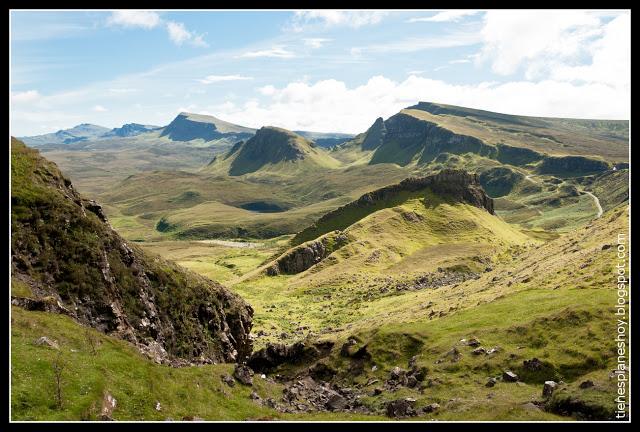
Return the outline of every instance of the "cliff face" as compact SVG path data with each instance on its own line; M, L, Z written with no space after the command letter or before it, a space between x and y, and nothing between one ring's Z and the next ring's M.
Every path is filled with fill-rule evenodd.
M324 259L336 250L346 245L349 241L348 236L339 231L334 231L314 240L293 248L282 255L266 270L266 273L271 276L282 274L295 274L300 273L310 268Z
M544 159L538 168L538 172L542 174L565 174L570 173L575 174L580 173L582 174L587 173L602 172L610 169L610 165L605 161L578 156L553 157L549 156Z
M99 204L83 198L53 164L17 140L12 140L12 278L15 283L28 287L29 295L12 296L12 303L26 308L64 313L82 323L96 328L105 333L130 341L157 362L180 364L187 362L228 362L240 360L250 354L252 348L249 337L253 311L241 298L218 284L156 257L149 257L141 249L124 241L109 225Z
M498 153L496 147L484 143L475 137L457 134L434 123L418 119L409 115L400 113L393 116L380 125L377 121L368 132L363 145L363 149L366 143L371 149L374 144L379 142L371 160L371 164L382 163L396 163L400 165L407 165L418 156L418 164L429 163L440 154L444 152L459 154L470 152L495 159Z
M420 193L427 190L452 201L463 202L484 209L494 215L494 204L492 199L485 193L480 184L478 176L462 170L445 169L434 175L418 178L408 178L397 184L384 187L363 195L359 199L326 214L319 219L312 225L294 236L291 242L295 245L318 237L332 230L342 230L371 213L380 209L401 204L403 192Z
M189 141L197 139L202 139L205 141L210 141L225 138L235 141L250 138L253 134L249 129L245 130L241 130L227 131L223 126L222 130L215 122L216 119L210 122L198 121L187 113L181 113L168 125L165 127L160 136L169 138L174 141Z

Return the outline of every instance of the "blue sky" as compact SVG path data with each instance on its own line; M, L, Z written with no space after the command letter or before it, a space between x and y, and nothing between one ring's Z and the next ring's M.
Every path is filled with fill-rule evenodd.
M630 111L630 15L629 11L329 11L11 11L11 134L19 136L46 133L88 122L114 128L128 122L165 125L180 111L203 113L251 127L273 125L294 129L358 133L364 131L378 116L387 117L421 99L523 115L627 119Z

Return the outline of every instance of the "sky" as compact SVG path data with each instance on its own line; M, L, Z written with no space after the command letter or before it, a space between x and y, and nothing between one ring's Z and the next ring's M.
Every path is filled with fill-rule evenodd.
M156 10L10 11L10 128L13 136L31 136L69 128L84 122L112 128L131 122L165 126L181 111L212 115L227 121L254 128L269 125L295 130L353 133L363 132L379 117L386 118L422 100L521 115L605 119L630 119L630 11L544 10L370 10L202 11Z

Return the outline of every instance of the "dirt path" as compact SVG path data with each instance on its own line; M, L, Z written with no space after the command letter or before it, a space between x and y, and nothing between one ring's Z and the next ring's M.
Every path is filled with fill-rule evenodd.
M600 218L602 216L603 212L599 199L592 193L587 191L584 191L584 193L592 197L598 209L598 212L596 218Z

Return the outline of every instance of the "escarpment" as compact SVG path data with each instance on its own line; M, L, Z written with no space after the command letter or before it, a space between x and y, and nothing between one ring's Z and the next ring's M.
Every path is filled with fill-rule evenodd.
M100 204L83 198L56 166L19 141L12 138L12 199L11 203L12 265L12 280L28 287L29 295L12 296L12 303L19 306L64 313L81 323L95 328L107 334L128 340L158 363L178 364L240 361L251 353L252 308L237 295L216 283L162 259L149 256L136 246L127 243L110 227Z
M295 247L281 255L271 266L267 268L266 273L271 276L281 274L295 274L300 273L310 268L321 261L335 251L339 249L348 243L349 239L347 235L339 231L334 231L323 236L317 239Z
M445 169L436 174L420 178L410 177L397 184L384 187L362 195L359 199L326 214L319 219L311 226L297 234L291 241L294 246L316 238L330 231L337 230L343 230L363 217L380 209L394 206L406 199L408 194L419 194L423 192L430 191L448 200L467 203L483 209L494 215L494 202L484 191L476 174L470 174L463 170Z

